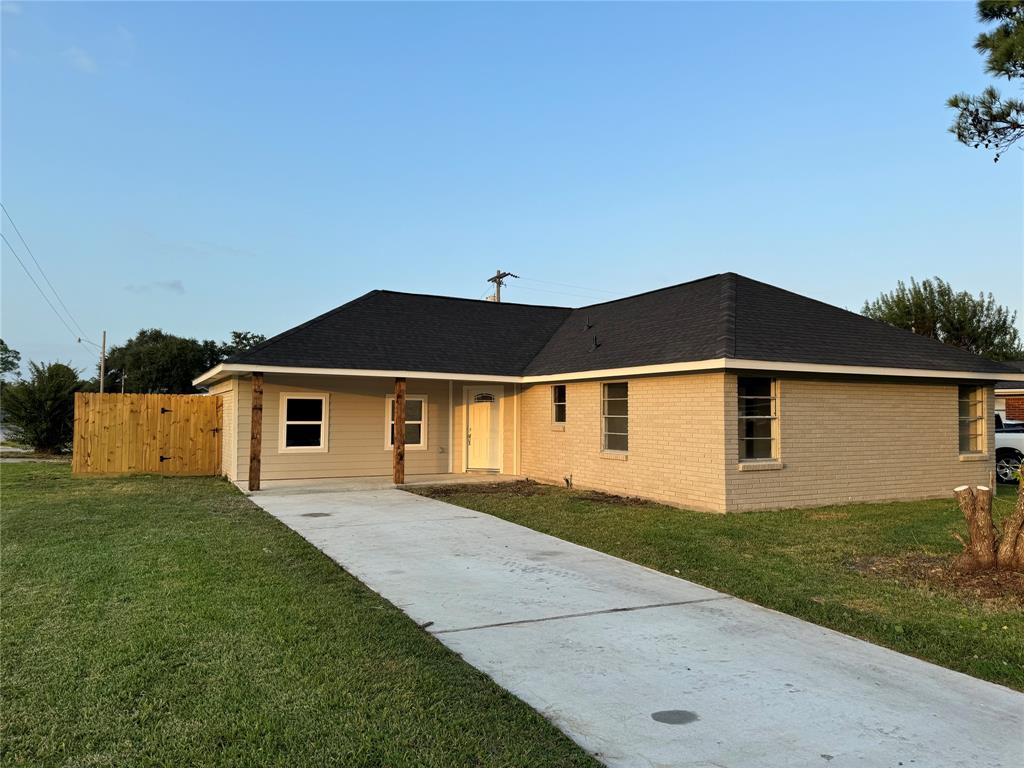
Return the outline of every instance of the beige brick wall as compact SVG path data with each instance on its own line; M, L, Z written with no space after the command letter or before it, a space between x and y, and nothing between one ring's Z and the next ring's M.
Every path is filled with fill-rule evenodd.
M717 373L630 379L630 451L624 461L601 452L601 382L571 382L567 384L567 422L564 428L551 424L551 385L525 386L521 398L521 473L536 479L559 483L571 473L575 486L640 496L690 508L714 511L738 511L822 505L858 501L947 497L955 485L987 483L993 466L994 435L987 429L987 452L982 460L961 461L958 452L957 384L937 382L786 378L779 381L780 469L741 472L738 456L736 375ZM989 387L986 402L987 423L991 422L993 395Z
M952 487L962 484L987 484L994 465L994 436L991 426L994 403L992 387L986 389L986 455L982 461L960 461L958 446L958 388L956 383L865 379L853 380L798 378L779 378L780 470L755 472L739 471L736 376L727 377L726 454L727 458L727 511L822 505L852 502L951 496Z
M725 410L725 374L696 374L639 378L629 380L629 455L605 454L601 448L601 411L602 381L567 382L567 418L563 429L551 423L551 385L524 386L521 397L521 473L529 477L560 483L572 473L574 486L620 494L641 496L696 509L718 511L725 510L725 470L722 443Z

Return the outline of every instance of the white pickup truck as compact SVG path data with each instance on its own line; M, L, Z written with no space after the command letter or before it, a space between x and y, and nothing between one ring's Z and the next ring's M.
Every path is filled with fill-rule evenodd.
M997 413L996 418L995 440L996 456L996 473L998 481L1004 483L1011 483L1017 481L1024 457L1024 422L1014 421L1004 421Z

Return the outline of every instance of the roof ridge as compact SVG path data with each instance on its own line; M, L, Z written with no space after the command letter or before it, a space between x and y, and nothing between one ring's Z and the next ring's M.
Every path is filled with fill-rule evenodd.
M493 305L506 305L543 308L559 309L572 311L577 308L560 305L536 304L521 302L497 302L485 299L479 299L464 297L403 291L399 291L388 289L377 289L375 292L399 295L442 299L454 301L479 303Z
M618 298L581 306L573 309L578 310L610 304L637 298L659 292L672 290L680 287L714 279L729 275L737 276L736 273L728 272L726 273L718 273L691 280L678 283Z
M721 357L734 358L736 347L736 273L729 272L723 274L720 299L720 322L718 343Z

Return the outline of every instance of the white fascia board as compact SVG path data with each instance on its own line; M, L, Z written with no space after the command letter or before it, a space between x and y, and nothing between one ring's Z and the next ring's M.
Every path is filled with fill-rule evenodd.
M989 381L1002 380L1024 381L1024 374L979 372L973 371L950 371L926 369L838 365L730 359L726 361L726 368L733 370L758 370L806 373L911 378L929 378L969 380L985 380Z
M451 380L493 382L520 382L522 377L421 371L351 369L278 366L222 363L193 380L193 386L205 385L212 381L234 375L244 375L253 373L332 376L378 377L400 377L431 380Z
M531 384L721 370L750 371L908 378L931 378L952 380L1017 381L1024 383L1024 373L986 373L967 371L947 371L928 369L839 365L717 358L706 360L564 373L523 376L502 376L422 371L350 369L256 365L222 363L193 380L193 386L206 386L219 379L234 375L243 375L256 372L305 375L404 378L435 380L470 381Z

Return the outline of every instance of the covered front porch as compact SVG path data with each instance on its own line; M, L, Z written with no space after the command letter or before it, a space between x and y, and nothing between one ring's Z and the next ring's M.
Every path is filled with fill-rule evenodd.
M487 482L518 477L520 470L519 429L519 384L454 375L383 376L378 373L277 372L268 370L234 375L209 389L224 400L223 473L244 491L320 487L332 490L361 490L443 482Z

